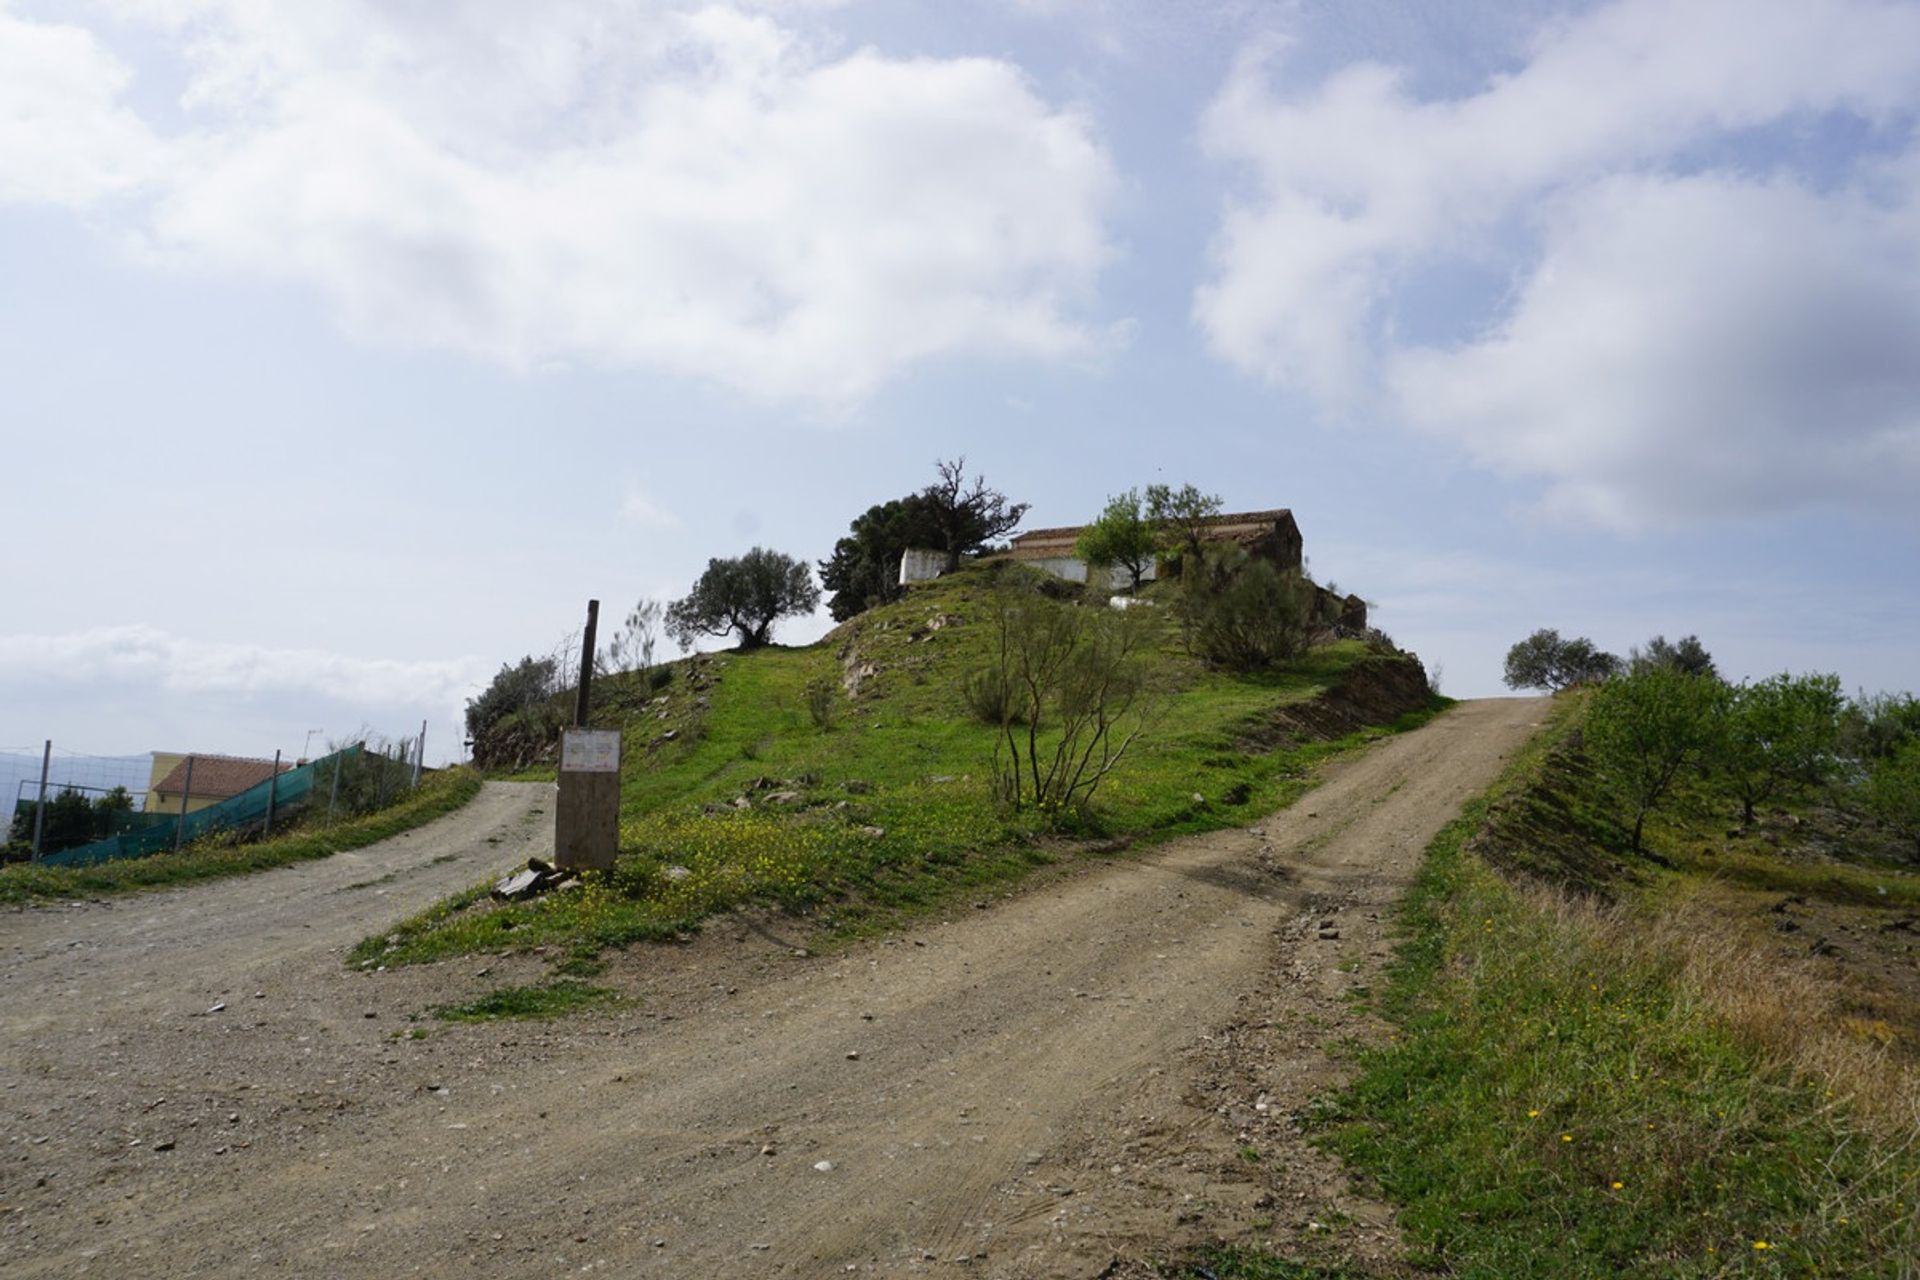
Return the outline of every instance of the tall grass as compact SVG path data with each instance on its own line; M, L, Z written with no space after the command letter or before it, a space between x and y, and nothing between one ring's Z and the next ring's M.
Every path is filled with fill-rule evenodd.
M1397 1028L1388 1044L1360 1052L1360 1076L1321 1116L1325 1140L1399 1203L1417 1264L1462 1277L1920 1276L1920 1122L1913 1079L1838 1019L1835 995L1811 975L1789 969L1687 895L1606 905L1547 887L1510 885L1465 847L1500 794L1537 777L1545 744L1523 755L1505 781L1438 836L1403 910L1404 935L1381 1006Z

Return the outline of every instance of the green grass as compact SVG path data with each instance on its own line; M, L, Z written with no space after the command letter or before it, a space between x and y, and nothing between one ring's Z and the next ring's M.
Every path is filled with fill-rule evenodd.
M300 827L269 839L238 845L223 845L211 840L190 845L179 851L77 867L64 867L17 863L0 867L0 903L105 896L166 887L253 872L319 858L369 845L412 829L463 806L477 794L482 780L469 769L448 769L426 775L419 788L384 809L325 827Z
M1275 718L1344 682L1362 683L1394 663L1351 641L1318 648L1284 671L1241 677L1210 671L1181 652L1167 622L1154 655L1156 675L1168 691L1138 747L1100 790L1090 811L1057 824L996 807L990 783L995 731L969 715L960 685L984 661L988 639L985 574L973 570L915 589L905 601L866 614L811 647L713 655L681 662L662 691L631 675L598 682L595 722L623 734L621 854L616 870L574 893L478 912L443 903L364 944L353 959L406 964L477 951L557 946L574 959L611 947L678 937L715 912L748 903L807 915L846 937L1006 885L1049 863L1249 821L1290 802L1310 786L1310 771L1330 755L1432 716L1439 701L1326 743L1280 732ZM837 691L832 728L818 729L806 709L806 686L868 664L877 668L853 698ZM798 803L776 807L769 795L798 792ZM731 808L744 795L753 808Z
M1235 1250L1213 1251L1198 1261L1163 1270L1164 1274L1186 1280L1364 1280L1365 1273L1340 1266L1328 1266L1285 1259L1255 1251Z
M486 1021L504 1019L546 1020L562 1016L588 1006L608 1002L617 994L610 989L566 979L549 983L526 986L502 986L473 1001L435 1008L434 1016L444 1021Z
M1465 847L1470 836L1540 775L1559 733L1548 732L1517 760L1505 779L1438 836L1402 909L1403 939L1378 1005L1397 1029L1388 1044L1362 1051L1356 1083L1315 1114L1324 1140L1396 1202L1418 1266L1454 1277L1912 1276L1920 1255L1920 1151L1882 1142L1844 1109L1764 1062L1684 992L1674 963L1650 949L1605 945L1606 934L1517 891Z
M1749 887L1871 907L1920 907L1920 875L1913 869L1874 868L1836 863L1800 863L1735 851L1706 859L1688 860L1689 869Z

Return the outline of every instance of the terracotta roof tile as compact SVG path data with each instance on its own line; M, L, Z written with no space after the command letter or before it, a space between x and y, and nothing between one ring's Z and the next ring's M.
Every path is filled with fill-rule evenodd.
M274 772L274 763L270 760L196 754L190 757L192 764L192 797L223 798L237 795L270 778ZM158 795L179 795L185 787L188 761L183 760L152 789ZM283 762L279 768L283 774L296 766Z
M1282 509L1237 513L1225 513L1209 518L1207 524L1211 526L1226 526L1242 524L1273 523L1292 519L1290 509ZM1046 528L1031 530L1014 536L1011 541L1015 546L1030 539L1047 541L1076 537L1085 525Z

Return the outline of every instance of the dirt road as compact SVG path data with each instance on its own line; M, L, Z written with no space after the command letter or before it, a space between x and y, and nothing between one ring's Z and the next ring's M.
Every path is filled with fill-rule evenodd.
M340 957L358 937L538 845L547 791L489 787L469 809L404 838L318 864L149 897L0 916L0 1119L0 1269L11 1275L545 1275L778 1276L972 1274L1031 1276L1122 1275L1147 1249L1215 1239L1256 1239L1390 1261L1389 1227L1300 1136L1294 1116L1334 1075L1324 1045L1361 1027L1346 995L1385 955L1380 919L1432 835L1534 729L1538 701L1475 702L1331 769L1324 785L1282 815L1071 875L901 936L817 957L769 925L726 920L690 946L623 955L608 980L630 997L614 1011L543 1025L414 1023L420 1010L542 972L538 958L482 959L391 973L348 973Z

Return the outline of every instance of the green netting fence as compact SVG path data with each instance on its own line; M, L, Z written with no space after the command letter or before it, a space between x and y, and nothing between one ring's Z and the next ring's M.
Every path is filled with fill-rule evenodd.
M38 860L41 865L76 866L161 853L218 832L242 832L265 824L270 806L276 821L312 804L360 811L406 789L409 767L356 744L289 770L216 804L181 815L145 815L150 824L65 850L45 854Z

